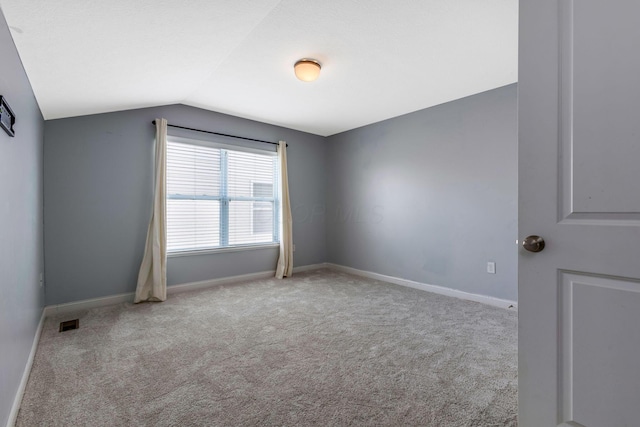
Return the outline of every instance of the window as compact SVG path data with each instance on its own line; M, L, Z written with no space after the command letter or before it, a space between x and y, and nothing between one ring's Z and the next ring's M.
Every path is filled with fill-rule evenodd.
M277 157L272 152L245 151L197 142L191 143L169 139L167 146L167 252L191 251L240 246L272 244L279 241L278 231L279 207L277 196Z
M273 210L271 202L263 201L255 201L252 205L252 233L256 235L260 234L271 233L271 225L273 222ZM257 182L252 182L252 196L258 198L268 198L274 193L273 183Z

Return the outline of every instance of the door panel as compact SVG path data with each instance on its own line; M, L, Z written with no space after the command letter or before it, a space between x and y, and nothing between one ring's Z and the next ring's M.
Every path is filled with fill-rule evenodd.
M640 169L637 164L640 156L640 87L637 83L640 75L640 60L636 53L640 36L640 26L638 20L638 6L629 1L575 1L561 0L561 31L563 35L561 53L563 79L562 86L566 88L562 95L561 104L570 110L565 116L564 126L569 128L564 134L563 146L571 145L572 193L572 212L587 213L640 213ZM613 9L629 11L624 15L610 12ZM589 17L597 17L596 23Z
M521 252L519 258L519 426L546 426L619 427L640 425L640 293L640 119L640 55L636 46L640 37L640 2L633 0L520 0L519 115L519 230L521 237L538 234L546 240L546 248L540 253Z
M635 415L627 409L637 406L640 393L640 359L636 356L640 338L640 310L640 287L637 282L618 278L591 276L562 272L560 276L561 291L560 302L560 352L563 356L560 373L562 373L561 392L562 421L584 426L629 426L637 424L637 418L628 418Z

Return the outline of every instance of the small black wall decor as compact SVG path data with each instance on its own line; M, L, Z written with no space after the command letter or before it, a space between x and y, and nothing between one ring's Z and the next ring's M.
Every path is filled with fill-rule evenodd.
M0 125L11 137L15 137L15 132L13 128L15 121L15 115L9 106L4 96L0 95Z

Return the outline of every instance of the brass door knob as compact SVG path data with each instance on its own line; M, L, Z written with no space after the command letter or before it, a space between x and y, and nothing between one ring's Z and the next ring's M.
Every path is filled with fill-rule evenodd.
M522 243L524 249L531 252L541 252L545 247L545 242L543 238L536 235L532 235L525 238Z

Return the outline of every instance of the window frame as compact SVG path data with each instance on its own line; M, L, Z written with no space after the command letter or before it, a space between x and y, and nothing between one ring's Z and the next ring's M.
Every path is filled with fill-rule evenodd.
M279 165L277 159L277 152L249 147L243 145L227 144L215 141L203 140L167 135L167 144L176 143L201 146L220 150L220 194L214 196L169 194L168 189L165 195L165 207L168 200L218 200L220 212L218 225L220 245L204 248L194 248L174 250L167 249L167 257L174 257L224 252L233 252L280 247L280 214ZM228 196L228 151L243 152L276 157L273 173L273 197L264 197ZM229 204L234 201L261 202L273 203L273 225L272 240L268 242L253 243L232 245L229 244ZM251 231L253 231L253 203L251 209ZM254 182L267 183L262 181L250 181L252 195ZM169 175L168 169L165 178L165 185ZM222 225L226 222L227 226Z

